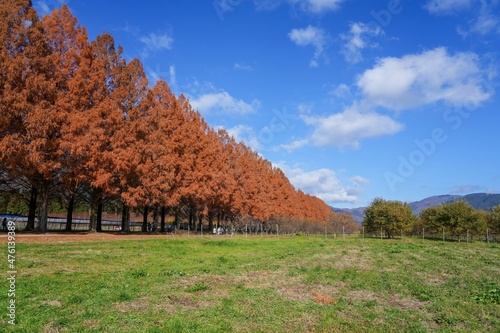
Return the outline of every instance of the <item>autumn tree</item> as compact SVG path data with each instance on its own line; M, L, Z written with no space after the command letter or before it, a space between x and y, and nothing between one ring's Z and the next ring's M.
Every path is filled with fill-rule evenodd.
M60 196L67 207L67 225L66 230L71 230L71 225L73 208L77 199L77 191L82 190L81 167L81 159L71 153L69 145L73 143L67 132L65 127L69 124L76 126L81 124L74 124L73 114L81 112L80 108L84 107L81 102L85 95L84 83L81 73L86 71L84 64L89 48L88 38L85 29L77 24L77 19L70 12L65 4L61 9L56 9L42 19L46 43L50 48L51 61L58 70L54 72L53 76L56 83L57 95L55 99L55 111L62 120L58 130L60 138L59 148L61 152L59 158L58 184Z
M270 229L270 223L288 223L292 218L304 224L324 224L332 212L322 200L295 189L281 170L242 143L238 143L225 131L211 128L183 95L175 97L165 81L160 80L150 89L140 60L124 61L121 47L116 47L111 34L104 34L89 42L85 29L79 25L67 6L55 10L40 21L29 0L6 0L0 4L0 171L3 179L21 181L29 186L22 188L23 193L30 192L29 228L33 228L36 203L40 202L40 231L46 231L49 195L53 189L67 210L67 230L71 229L72 211L78 194L87 199L91 208L90 231L98 231L104 197L119 199L123 205L123 231L129 231L129 208L142 209L146 223L150 206L156 211L161 208L162 218L169 207L175 215L187 206L191 227L196 220L200 228L207 217L210 227L216 217L218 224L249 218L255 226ZM11 187L17 192L22 192L16 187Z
M61 127L65 120L65 112L61 107L59 98L66 85L65 75L71 61L63 61L59 52L60 44L72 38L52 33L50 21L40 22L29 1L4 1L2 5L2 17L6 20L1 33L5 50L2 57L2 66L7 69L6 79L2 89L3 101L2 118L9 120L2 123L7 131L2 131L1 145L2 161L10 167L11 174L26 177L33 185L40 197L39 222L39 231L45 232L47 228L47 221L49 194L60 173L62 153L60 146L62 140Z
M173 187L175 163L173 155L173 133L179 125L179 119L172 115L177 107L177 102L167 83L163 80L159 80L148 92L141 104L141 117L137 118L135 149L139 159L138 171L140 175L141 186L134 189L138 204L142 205L144 216L143 231L145 231L149 207L154 206L163 208L162 219L162 230L164 230L164 216L165 208L174 204L171 199Z
M119 106L119 99L115 98L116 91L119 87L120 76L127 63L122 56L122 48L115 46L113 37L106 33L92 41L82 63L79 77L74 80L74 84L80 89L79 98L75 100L76 105L67 130L68 141L71 154L81 165L80 173L89 188L90 220L90 230L95 231L99 228L98 221L100 217L99 213L105 193L111 197L117 195L116 189L113 185L113 156L111 152L113 138L123 119L123 115Z
M31 1L13 0L0 2L0 142L0 161L4 173L11 179L25 177L30 185L31 191L27 229L34 229L35 215L38 192L38 180L39 176L37 170L30 169L29 171L25 168L27 161L17 152L16 147L24 133L24 122L30 106L27 99L27 90L26 81L27 73L25 66L30 60L30 55L33 51L31 44L35 43L43 47L42 41L41 26L36 12L31 5Z
M110 166L109 170L104 170L104 179L109 182L101 185L106 185L105 189L109 195L118 195L123 202L124 210L124 216L122 230L126 232L130 231L129 208L140 206L141 198L144 190L141 185L140 155L137 153L143 143L140 139L144 133L141 127L141 119L144 115L141 103L147 92L147 86L148 82L142 65L138 59L134 59L125 66L118 76L118 86L111 96L116 103L118 107L113 110L114 116L121 118L113 133L111 140L111 149L105 152L106 158Z

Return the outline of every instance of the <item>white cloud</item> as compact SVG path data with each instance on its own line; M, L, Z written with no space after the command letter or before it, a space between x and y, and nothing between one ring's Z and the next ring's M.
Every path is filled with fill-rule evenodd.
M289 32L288 37L296 44L300 46L313 46L315 50L314 57L311 59L310 64L311 67L318 67L318 58L322 55L326 41L326 34L323 29L310 26L306 27L308 28L300 29L293 29Z
M314 116L309 113L301 113L300 118L313 129L309 137L296 140L288 144L277 146L290 152L308 145L319 146L333 146L343 148L359 148L361 140L399 133L405 126L389 116L374 112L381 107L394 111L399 111L441 103L456 107L476 107L491 97L492 92L487 87L493 71L483 70L478 56L473 53L458 53L451 55L442 47L419 54L404 56L400 58L381 58L374 67L362 73L357 82L361 97L340 113L336 113L325 116ZM351 97L349 86L341 84L330 93L339 98Z
M215 112L225 114L236 114L241 115L253 113L260 107L260 102L257 100L253 100L250 104L240 99L235 98L225 91L220 92L209 93L199 96L195 99L191 99L190 102L193 108L203 113Z
M301 0L300 3L301 3L301 7L304 11L309 12L315 14L321 14L330 11L335 11L339 9L341 3L345 0L307 0L305 1ZM292 1L295 2L297 1Z
M171 49L173 44L174 40L168 33L160 34L150 33L149 35L141 37L140 41L145 44L147 50L152 50Z
M439 15L456 13L459 11L469 8L472 4L474 0L431 0L426 3L427 4L423 7L428 10L430 13Z
M356 176L354 178L353 176L350 180L354 186L358 188L364 186L368 185L369 183L369 181L368 180L363 178L364 177Z
M382 36L385 32L378 26L370 27L369 25L359 22L355 23L351 23L349 32L345 34L341 34L340 38L344 41L343 48L342 46L341 53L343 54L346 61L352 63L357 63L363 60L362 50L366 48L371 48L378 47L376 43L370 43L370 37L375 37Z
M257 10L273 10L280 6L283 3L287 3L291 6L303 12L313 14L320 15L329 12L340 10L340 6L345 0L253 0Z
M311 104L302 103L298 105L297 108L300 114L310 114L312 111L315 105Z
M486 1L483 1L480 8L476 18L474 18L470 24L470 28L471 32L478 33L482 35L485 35L492 32L500 33L500 20L499 16L493 13L493 5L488 5ZM498 2L494 3L497 4Z
M277 166L283 171L290 181L296 188L320 198L329 204L342 203L354 203L358 201L358 195L363 192L363 187L370 183L359 175L347 180L341 180L335 171L326 168L310 171L306 171L299 167L290 167L284 163L278 163Z
M234 65L234 69L237 70L249 71L253 71L255 69L250 65L249 65L242 63L235 63Z
M256 10L260 10L269 11L273 10L280 6L284 1L285 0L253 0Z
M460 34L465 37L472 33L483 35L485 35L491 32L500 33L500 19L495 11L500 2L497 0L431 0L424 6L431 14L438 15L451 15L467 13L469 18L467 22L466 21L467 28L460 27L457 29Z
M378 114L372 111L364 112L360 111L361 107L355 104L343 112L330 115L326 117L317 117L303 116L302 118L306 124L314 126L314 130L309 141L316 146L329 146L358 148L360 144L360 140L363 139L395 134L403 129L403 125L399 123L387 116Z
M437 48L417 55L407 55L401 58L388 57L379 60L375 67L364 72L356 83L361 90L365 101L374 106L380 106L395 110L402 110L442 102L455 106L477 106L491 96L482 85L485 74L481 69L478 56L473 53L458 53L450 56L445 48Z
M301 139L294 141L290 144L282 144L275 148L279 149L283 149L289 152L290 153L305 146L309 144L309 139L305 138L307 139Z
M238 125L231 128L227 128L226 130L230 136L235 138L236 142L244 142L246 146L251 148L254 152L261 148L261 144L259 140L257 135L252 127L245 125Z
M229 0L217 0L213 2L214 7L219 10L223 12L229 12L234 10L235 6L239 4L239 1Z
M340 99L344 99L349 98L352 96L351 92L350 87L345 84L339 84L339 85L335 87L335 88L331 93L331 94Z

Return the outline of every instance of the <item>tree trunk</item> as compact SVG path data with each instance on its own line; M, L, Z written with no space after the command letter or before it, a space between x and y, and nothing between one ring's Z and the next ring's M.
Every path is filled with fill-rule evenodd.
M101 232L102 230L102 218L103 204L101 199L97 207L97 213L96 230L97 232Z
M99 204L101 200L100 199L100 191L96 189L91 190L90 207L90 217L89 228L89 232L96 232L97 230L97 213Z
M178 205L175 209L174 224L176 229L179 229L180 224L179 213L179 209Z
M144 208L143 213L143 220L142 229L141 227L142 232L146 232L147 230L148 219L149 211L149 206L146 205Z
M75 194L73 193L70 198L67 208L67 218L65 231L71 231L72 229L72 223L74 204L75 198Z
M214 213L211 210L208 214L208 224L209 222L208 227L208 228L210 232L213 228Z
M189 218L188 225L190 229L193 229L194 212L194 210L191 206L189 209Z
M48 215L49 193L49 185L47 181L43 181L41 182L40 193L40 201L39 220L38 231L41 233L47 233L48 221L47 222Z
M198 219L200 231L201 234L203 234L203 229L202 231L203 226L202 222L203 218L203 214L199 213L201 214L198 214Z
M124 203L123 202L122 215L122 232L130 232L130 210L128 206Z
M166 207L162 206L160 212L160 226L161 226L160 230L161 232L165 232L165 223Z
M35 230L35 221L37 204L38 190L35 186L33 186L31 192L29 206L28 220L25 229L27 231L31 231Z

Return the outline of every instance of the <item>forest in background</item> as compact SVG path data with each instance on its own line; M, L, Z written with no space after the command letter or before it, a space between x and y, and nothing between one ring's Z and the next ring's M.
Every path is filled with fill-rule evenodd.
M122 231L130 231L130 212L139 212L144 216L143 231L150 215L164 228L166 214L173 216L177 225L180 218L185 218L193 229L204 226L238 224L249 221L262 227L279 225L283 229L323 228L340 223L350 229L357 227L350 214L333 212L322 200L294 188L282 171L243 143L237 142L224 130L216 130L208 125L183 94L176 97L165 80L149 83L140 59L125 61L121 46L116 46L112 34L104 33L90 41L84 27L79 25L77 19L65 5L40 19L30 0L5 0L0 5L0 191L4 201L24 200L28 208L28 230L47 231L47 219L51 203L56 202L68 213L66 230L70 230L75 205L84 203L90 210L90 231L100 231L103 208L120 206L122 214Z

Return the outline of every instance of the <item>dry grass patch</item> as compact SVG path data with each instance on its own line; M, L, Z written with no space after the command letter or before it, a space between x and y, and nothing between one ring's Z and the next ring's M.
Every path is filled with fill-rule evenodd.
M381 293L378 293L366 290L357 290L348 292L347 298L356 302L367 302L374 301L378 303L383 306L387 306L400 309L401 310L420 310L426 307L430 303L420 301L410 298L405 298L400 295L392 293L387 296Z
M303 302L314 301L317 297L318 294L331 299L338 298L345 285L343 282L337 282L335 286L320 284L306 284L302 283L302 277L296 276L290 276L284 271L279 270L275 271L259 271L251 272L234 277L234 282L242 284L246 288L270 289L274 290L284 297L291 300Z
M62 303L58 300L53 300L51 301L47 301L41 302L45 305L48 306L61 307L62 305Z
M337 269L354 268L368 270L374 269L373 263L373 258L370 258L358 248L353 248L349 250L350 251L345 250L340 253L328 254L315 254L310 260L319 260L315 265L321 266L325 266L332 267Z
M149 307L149 303L147 299L143 298L142 298L131 301L119 303L115 304L114 309L117 311L124 313L131 313L142 312L146 311Z

